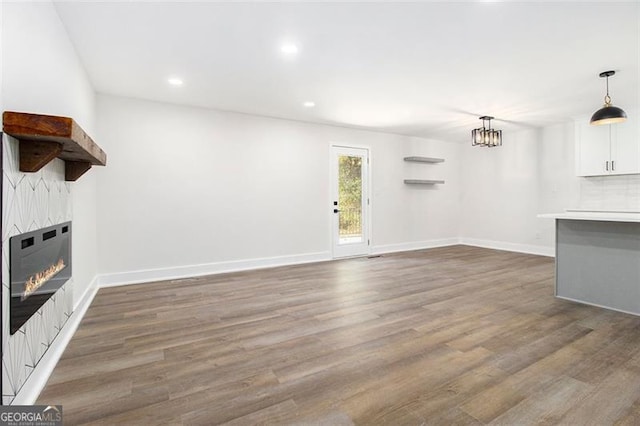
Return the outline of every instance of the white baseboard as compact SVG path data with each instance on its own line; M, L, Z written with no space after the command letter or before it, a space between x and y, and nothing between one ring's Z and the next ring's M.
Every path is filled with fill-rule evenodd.
M74 303L73 307L73 311L76 312L80 309L84 309L85 312L99 289L99 276L96 274L90 283L85 290L81 297L77 299ZM87 306L87 300L89 300L89 304Z
M98 282L97 277L94 277L84 294L82 298L75 307L74 311L41 359L20 390L16 395L11 405L33 405L36 401L72 337L77 329L88 308L93 300L98 290Z
M162 281L216 274L248 270L268 268L308 263L327 261L332 259L329 252L308 253L308 254L251 259L203 264L182 266L106 274L100 274L98 282L100 287L106 287Z
M307 253L308 254L251 259L182 266L102 274L98 278L99 287L106 287L145 283L195 277L200 276L249 270L333 260L330 252ZM549 247L528 245L486 240L459 238L447 238L442 239L373 246L371 250L372 255L397 252L418 250L456 245L461 244L510 251L554 257L554 249Z
M444 247L459 244L459 238L447 238L445 239L441 239L395 244L373 246L371 252L374 255L388 253L407 251L411 251L431 248Z
M531 245L498 241L470 238L459 238L459 244L492 249L501 250L524 253L550 257L555 257L555 248L553 247Z

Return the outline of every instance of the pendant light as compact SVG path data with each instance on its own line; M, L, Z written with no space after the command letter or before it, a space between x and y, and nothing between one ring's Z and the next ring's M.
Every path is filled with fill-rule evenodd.
M604 106L594 113L591 118L590 123L592 125L601 125L618 123L623 122L628 118L624 110L611 104L611 98L609 94L608 77L615 75L615 71L606 71L599 74L599 77L606 78L606 94L604 100L605 101Z
M491 121L495 117L487 116L482 116L478 118L483 121L483 125L481 128L473 129L472 132L472 146L494 147L502 145L502 130L491 129ZM488 126L485 125L485 121L488 121Z

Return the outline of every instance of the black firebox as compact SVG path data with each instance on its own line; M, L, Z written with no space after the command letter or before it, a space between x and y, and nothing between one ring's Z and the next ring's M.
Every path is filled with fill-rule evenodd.
M10 333L14 334L52 296L72 276L71 265L71 222L67 222L14 236L10 238L10 282L11 288L10 311Z

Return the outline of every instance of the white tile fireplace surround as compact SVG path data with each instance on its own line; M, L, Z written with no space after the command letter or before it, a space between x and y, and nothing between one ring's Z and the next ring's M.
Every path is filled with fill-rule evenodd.
M2 304L2 404L10 404L25 383L69 318L73 310L73 277L68 281L14 334L10 335L10 322L9 297L10 288L9 263L9 241L12 236L63 222L72 221L72 207L71 186L69 182L65 182L65 166L63 161L56 159L36 173L23 173L19 171L18 141L4 133L2 137Z

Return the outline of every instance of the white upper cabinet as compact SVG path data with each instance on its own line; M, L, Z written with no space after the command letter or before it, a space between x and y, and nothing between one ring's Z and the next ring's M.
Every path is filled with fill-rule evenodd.
M590 126L588 117L587 119L576 120L575 132L576 138L576 174L579 176L594 176L608 174L607 166L606 162L610 160L611 151L610 150L610 125L594 126Z
M636 112L627 111L628 117L626 121L612 126L612 131L615 127L615 134L612 133L611 153L613 164L611 174L633 174L640 173L640 121Z
M611 125L593 126L589 124L589 118L576 120L576 175L581 176L593 176L635 174L640 173L640 129L637 111L626 110L628 118L625 122Z

